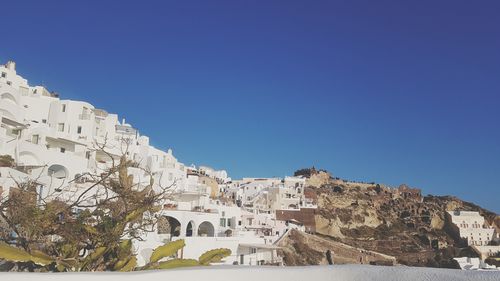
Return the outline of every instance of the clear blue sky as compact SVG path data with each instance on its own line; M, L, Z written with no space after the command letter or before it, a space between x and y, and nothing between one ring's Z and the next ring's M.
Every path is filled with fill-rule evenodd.
M404 183L422 188L426 194L454 194L500 213L500 2L492 1L233 1L77 1L7 1L0 4L1 15L0 60L14 59L18 64L18 71L33 83L42 83L69 99L84 100L123 116L143 133L150 136L153 144L164 149L171 147L180 161L227 169L234 178L246 176L285 176L302 167L314 166L327 169L344 178L397 185Z

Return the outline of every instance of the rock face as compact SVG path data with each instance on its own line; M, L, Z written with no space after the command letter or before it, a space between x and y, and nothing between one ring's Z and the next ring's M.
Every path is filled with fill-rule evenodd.
M378 184L358 183L321 176L321 172L310 173L311 180L306 182L315 184L315 190L318 200L318 209L315 216L316 230L316 235L321 235L358 248L395 256L398 263L415 266L449 267L454 268L458 266L452 258L459 255L474 256L469 248L461 248L457 239L448 229L446 211L457 209L475 211L479 211L490 225L494 225L498 229L500 225L500 218L497 214L490 212L475 205L450 196L422 196L420 190L403 185L397 188L391 188ZM290 239L297 237L292 235Z
M318 173L311 175L311 177L306 180L306 185L311 187L315 187L317 188L322 186L323 185L328 183L331 177L332 176L328 173L323 171L318 172Z
M286 266L301 265L328 265L327 251L330 251L334 264L376 264L393 265L396 258L375 252L357 248L335 241L330 238L313 235L294 230L290 230L286 237L280 240L278 244L281 248L281 253L284 257L284 262Z
M432 217L431 222L430 224L431 228L439 230L443 229L445 225L445 220L441 218L442 217L438 214L434 214Z

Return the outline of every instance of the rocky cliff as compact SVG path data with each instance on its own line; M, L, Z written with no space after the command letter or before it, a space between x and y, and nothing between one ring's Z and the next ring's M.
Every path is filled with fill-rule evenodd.
M477 211L481 213L490 225L500 228L500 216L473 204L451 196L422 196L420 190L403 185L397 188L391 188L380 184L370 183L357 183L334 178L325 171L318 171L310 169L309 173L303 173L308 169L302 169L302 174L308 177L309 189L316 192L318 203L318 210L315 217L316 227L315 235L330 238L351 246L362 249L381 253L396 257L397 263L415 266L449 267L453 268L458 267L452 258L456 256L474 256L475 254L457 237L451 232L446 212L454 209Z

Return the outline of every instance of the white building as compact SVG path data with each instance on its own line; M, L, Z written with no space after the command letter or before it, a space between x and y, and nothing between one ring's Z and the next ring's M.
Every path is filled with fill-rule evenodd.
M499 239L494 227L490 226L485 223L484 217L479 214L479 212L469 211L448 211L449 218L454 226L453 229L456 234L461 238L467 241L467 245L471 246L479 254L483 260L490 256L493 256L500 252L500 246L492 245L491 241L498 241Z
M29 86L26 80L16 73L15 63L9 62L4 66L0 66L0 155L12 155L18 167L24 167L26 172L35 173L43 167L45 171L40 180L47 182L53 180L64 182L63 186L67 186L76 178L87 173L99 173L109 166L112 160L116 160L125 153L143 168L151 172L158 179L158 183L165 186L175 182L180 185L186 180L186 170L183 164L178 162L171 150L163 151L149 145L149 137L141 136L138 131L124 120L120 122L117 115L108 113L104 110L94 108L91 104L85 102L59 99L58 95L49 92L41 86ZM104 146L109 154L97 149L99 145ZM139 182L144 175L137 172L136 178Z
M481 246L488 245L491 241L496 240L497 236L494 228L485 224L485 220L478 212L466 211L448 211L452 223L457 226L459 233L460 237L466 240L468 245Z
M459 265L462 270L498 270L497 266L487 264L478 258L465 257L462 257L458 258L454 258L454 259Z
M205 251L216 248L229 248L233 254L225 260L226 264L256 265L263 264L280 264L281 260L273 243L286 231L287 223L275 219L273 208L301 207L303 180L295 178L277 179L248 179L232 182L226 171L213 169L207 166L187 167L174 157L171 149L161 150L150 145L148 137L140 134L138 130L124 120L120 121L117 114L109 113L86 102L60 99L58 95L50 92L42 86L30 86L27 80L17 74L15 62L9 62L5 65L0 65L0 155L10 155L16 164L15 168L7 167L0 168L0 196L8 196L9 190L18 182L37 178L39 196L56 193L60 199L78 195L90 185L90 175L102 173L123 155L137 162L138 168L128 168L136 183L148 185L150 174L154 177L155 187L173 186L172 198L157 215L161 222L155 232L145 235L144 241L134 243L139 263L144 265L154 248L174 239L186 239L186 246L182 252L183 258L197 258ZM258 208L243 208L235 201L242 200L250 206L263 198L272 198L273 202L264 200ZM229 193L236 200L226 200ZM99 148L105 148L105 153Z

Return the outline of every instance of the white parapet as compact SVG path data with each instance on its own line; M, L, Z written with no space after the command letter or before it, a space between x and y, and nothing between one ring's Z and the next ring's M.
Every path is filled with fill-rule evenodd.
M471 280L484 281L500 281L500 272L474 271L467 271L444 269L395 266L393 267L361 265L335 265L330 266L286 267L249 267L215 266L173 270L124 273L114 273L110 272L104 273L0 273L0 280L19 281L64 281L68 280L77 281L133 281L144 279L149 281L182 280L251 281L276 281L280 280L293 281L313 280L318 281L334 280L351 281L363 281L367 280L378 281L429 281L433 280L446 281L467 281Z

